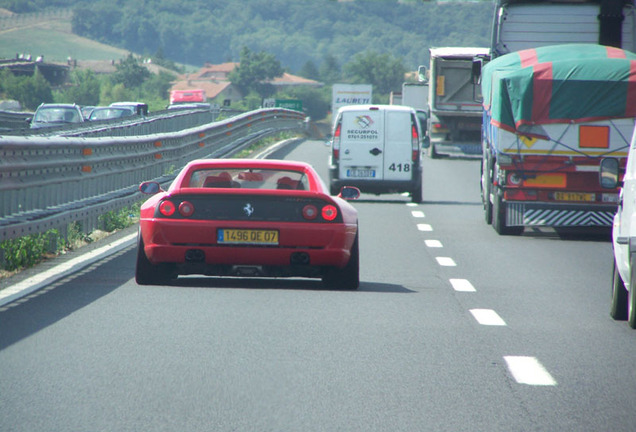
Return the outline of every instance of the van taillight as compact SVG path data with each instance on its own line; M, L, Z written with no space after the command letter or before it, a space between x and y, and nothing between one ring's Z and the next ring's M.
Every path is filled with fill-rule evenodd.
M338 124L334 133L334 135L332 145L332 151L333 159L335 160L339 159L340 142L341 136L341 124Z
M412 125L412 160L416 162L419 158L419 137L416 125Z

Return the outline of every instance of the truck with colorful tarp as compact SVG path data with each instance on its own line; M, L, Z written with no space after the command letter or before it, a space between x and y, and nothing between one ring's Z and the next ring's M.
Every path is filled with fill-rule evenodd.
M616 158L624 169L636 114L636 54L621 49L594 44L565 44L524 50L500 56L486 64L481 72L483 104L481 188L486 222L491 223L498 234L519 234L527 227L573 227L610 226L618 203L619 189L604 189L600 184L599 167L603 158Z

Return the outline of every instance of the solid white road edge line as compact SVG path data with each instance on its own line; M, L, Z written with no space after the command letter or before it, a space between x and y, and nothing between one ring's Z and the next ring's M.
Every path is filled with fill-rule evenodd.
M137 237L136 232L118 240L114 241L85 254L79 256L6 288L0 291L0 306L3 306L42 288L47 285L70 274L76 272L109 255L117 252L133 244Z
M540 386L554 386L558 384L554 379L540 363L535 357L523 356L504 356L510 372L516 381L521 384Z

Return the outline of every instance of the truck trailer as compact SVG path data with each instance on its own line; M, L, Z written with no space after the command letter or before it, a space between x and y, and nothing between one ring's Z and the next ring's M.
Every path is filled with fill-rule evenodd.
M625 168L627 144L634 126L629 107L625 107L627 91L623 79L632 79L624 69L612 76L609 72L618 58L629 59L636 47L634 0L495 0L489 57L476 57L473 66L473 82L481 82L483 101L481 192L485 218L501 234L519 234L528 226L566 227L611 226L618 199L618 190L610 191L599 188L599 163L606 157L617 157L621 170ZM499 117L505 114L500 110L508 110L506 122ZM519 117L523 109L530 109L533 113L524 112L525 117ZM607 88L612 82L615 87L611 92ZM567 77L553 74L573 73ZM615 92L620 87L625 93Z
M428 133L430 144L428 148L428 156L435 159L439 152L450 146L459 147L466 152L479 154L482 108L480 102L479 87L475 86L471 78L473 59L479 56L487 56L489 48L459 47L430 48L430 65L427 73L429 86L428 109ZM424 67L419 67L420 75L424 75L423 71Z
M481 84L484 97L483 146L481 185L486 220L500 234L519 234L528 226L570 227L611 226L619 200L619 188L607 189L602 187L599 167L605 158L615 158L624 170L636 115L636 54L621 49L593 44L566 44L528 49L501 56L488 63L482 71Z

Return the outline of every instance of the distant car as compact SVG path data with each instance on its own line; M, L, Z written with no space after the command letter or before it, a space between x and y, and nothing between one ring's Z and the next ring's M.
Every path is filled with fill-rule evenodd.
M126 117L137 115L133 107L97 107L93 109L88 118L89 121L105 120L110 119Z
M97 108L94 106L81 106L80 109L85 120L88 119L90 114L94 108Z
M110 104L110 107L128 107L134 109L136 114L143 116L148 116L148 105L144 103L140 102L116 102Z
M210 103L202 102L191 102L189 103L173 103L169 105L168 105L167 109L169 110L192 109L211 109L212 105Z
M139 285L163 284L181 275L193 274L248 277L298 277L321 278L324 285L339 289L357 289L359 284L358 220L357 211L347 200L357 199L361 192L355 187L344 187L338 196L330 196L326 186L313 168L307 163L276 160L232 159L203 159L190 162L178 175L167 191L162 190L158 182L145 182L140 185L140 192L153 195L141 206L136 267L136 280Z
M74 104L62 104L44 103L39 106L30 122L30 126L32 129L58 126L71 123L81 123L85 121L79 106Z

